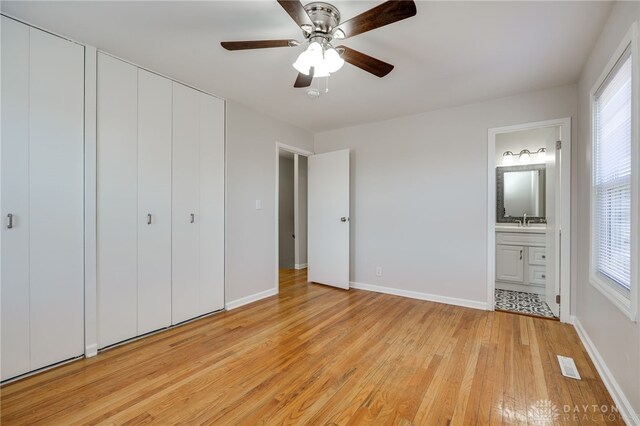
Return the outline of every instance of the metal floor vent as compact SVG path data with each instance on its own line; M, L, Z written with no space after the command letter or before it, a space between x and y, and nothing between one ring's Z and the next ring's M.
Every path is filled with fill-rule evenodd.
M558 355L557 357L563 376L571 378L578 380L582 380L579 374L575 363L573 359L569 357L566 357Z

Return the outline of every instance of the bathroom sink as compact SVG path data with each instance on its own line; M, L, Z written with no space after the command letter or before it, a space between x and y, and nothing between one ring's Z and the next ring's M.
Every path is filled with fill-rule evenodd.
M541 234L546 232L546 224L531 224L527 226L520 226L517 224L495 224L495 232L507 232L530 233L539 233Z

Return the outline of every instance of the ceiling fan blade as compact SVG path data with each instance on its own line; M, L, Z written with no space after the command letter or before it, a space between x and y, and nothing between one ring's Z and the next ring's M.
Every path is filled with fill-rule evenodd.
M237 50L260 49L265 48L288 47L294 47L300 44L297 40L289 39L291 40L267 40L245 41L229 41L221 42L221 46L227 50Z
M386 2L340 24L333 33L336 38L347 38L382 27L413 16L417 14L415 2L411 0L392 0Z
M340 51L342 48L343 52L341 56L343 60L363 70L373 74L381 78L387 75L393 70L394 66L385 62L344 46L337 46L336 50Z
M278 0L278 2L282 7L290 16L296 23L300 27L304 26L304 25L313 27L313 24L301 2L297 0Z
M299 73L294 84L294 87L297 88L309 87L311 84L314 74L314 69L315 68L311 67L309 73L309 75L304 75L306 74Z

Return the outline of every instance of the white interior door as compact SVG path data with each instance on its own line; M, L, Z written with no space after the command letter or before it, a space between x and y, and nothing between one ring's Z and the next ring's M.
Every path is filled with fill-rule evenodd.
M199 262L199 225L201 220L199 208L200 184L200 146L199 135L200 106L199 92L183 85L173 82L173 159L172 232L172 323L176 324L198 316L200 267Z
M30 296L31 370L80 355L84 352L84 112L84 47L36 29L30 28L30 125L29 164L30 232Z
M1 118L2 122L1 157L1 205L2 209L1 246L1 367L1 379L4 380L29 371L30 362L29 355L29 218L29 27L3 16L1 16L1 91L2 95Z
M171 190L172 138L172 81L139 68L138 73L138 256L137 333L140 335L171 325Z
M560 180L561 176L560 169L560 150L556 150L556 143L559 139L559 128L554 128L550 133L546 143L546 206L545 212L547 221L546 234L546 251L545 255L546 265L545 301L555 316L559 318L559 305L556 301L556 295L560 295L560 263L559 259L561 211L561 184Z
M104 54L98 53L97 103L97 281L98 347L101 348L137 336L137 224L138 220L137 189L137 112L137 67Z
M349 289L350 241L350 223L349 219L350 191L349 150L341 150L332 152L310 156L308 163L308 277L309 281L333 286L345 289Z

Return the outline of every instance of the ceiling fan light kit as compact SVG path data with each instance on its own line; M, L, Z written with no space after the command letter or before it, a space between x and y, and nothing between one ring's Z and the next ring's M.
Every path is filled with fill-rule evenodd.
M308 48L299 55L293 66L296 70L305 75L309 75L311 67L314 67L314 77L327 77L332 73L336 72L343 66L345 61L341 58L338 52L328 42L324 46L318 42L315 41L310 43Z
M305 39L302 43L295 40L230 41L221 43L222 47L228 50L241 50L282 47L296 47L304 43L308 44L306 48L297 58L293 66L299 73L293 87L309 87L314 77L327 77L341 69L345 61L378 77L384 77L393 69L392 65L344 46L333 47L331 43L334 39L345 39L416 15L415 1L409 0L395 0L387 1L349 20L342 22L338 9L329 3L321 2L313 2L303 6L299 0L277 0L281 6L299 26Z

